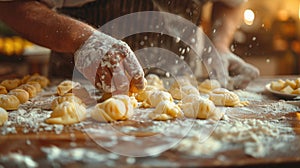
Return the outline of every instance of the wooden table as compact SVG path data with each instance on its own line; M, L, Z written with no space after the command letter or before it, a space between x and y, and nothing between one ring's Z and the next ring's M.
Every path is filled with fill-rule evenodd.
M291 140L287 134L278 137L272 136L258 135L266 138L272 143L278 143L282 142L282 144L270 149L264 156L258 157L251 156L245 153L245 149L246 141L241 142L229 141L232 144L226 146L224 151L224 141L220 142L222 150L218 150L212 154L207 155L203 154L190 155L188 152L181 152L175 148L170 148L180 142L183 136L188 136L188 133L198 131L199 127L189 127L187 123L193 123L194 118L187 121L154 122L146 120L139 120L138 117L129 121L118 122L110 124L104 123L96 123L90 119L82 123L69 126L50 126L46 124L40 124L37 118L36 127L29 126L19 125L14 121L11 125L0 128L0 160L0 166L9 167L191 167L230 167L234 166L249 167L270 167L295 166L300 165L300 123L297 111L283 111L274 113L274 109L266 108L266 105L279 102L278 98L265 91L264 87L268 82L281 78L296 78L293 76L279 77L262 77L252 82L246 90L247 92L262 96L262 99L255 100L255 96L247 100L251 103L249 107L233 108L226 108L226 113L229 119L222 120L216 123L208 122L206 124L213 127L216 131L227 122L236 120L240 120L255 119L261 119L267 123L271 122L285 125L284 129L291 130ZM30 116L29 113L38 114L45 113L46 117L50 113L45 104L39 104L38 99L31 102L42 110L33 112L30 108L26 109L26 113L22 113L23 117ZM16 116L19 115L13 115L9 120L20 120L19 123L26 123ZM7 128L16 128L16 133L7 133ZM195 126L203 124L207 121L196 121ZM264 112L255 112L255 109L264 109ZM287 136L286 141L281 141L280 138ZM293 100L293 104L298 104L298 100ZM247 113L248 109L252 109L252 113ZM159 130L161 125L166 130ZM138 112L139 115L146 115L142 112ZM291 103L286 101L282 101L282 103ZM264 133L260 129L259 134ZM201 133L199 129L199 134L210 135ZM186 135L181 133L186 131ZM52 90L45 90L48 92Z

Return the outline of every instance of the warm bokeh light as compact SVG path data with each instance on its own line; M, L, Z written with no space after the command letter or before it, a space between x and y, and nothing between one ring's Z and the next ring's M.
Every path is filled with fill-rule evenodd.
M246 9L244 12L244 23L248 25L252 25L254 21L255 17L255 16L254 12L250 9Z

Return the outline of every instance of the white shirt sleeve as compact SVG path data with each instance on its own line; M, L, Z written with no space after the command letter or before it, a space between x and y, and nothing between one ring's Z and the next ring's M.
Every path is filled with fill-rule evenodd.
M85 4L96 0L39 0L44 3L48 6L52 8L71 7L79 7Z

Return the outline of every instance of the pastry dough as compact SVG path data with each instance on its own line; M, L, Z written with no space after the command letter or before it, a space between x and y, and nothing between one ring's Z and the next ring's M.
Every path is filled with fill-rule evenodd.
M32 98L36 96L37 94L36 88L32 85L28 84L23 84L21 85L17 88L22 89L23 89L28 92L29 96L29 98Z
M175 102L165 101L161 101L152 112L148 114L149 118L150 118L154 120L160 120L162 121L169 120L177 118L182 118L184 115L179 106L174 103Z
M15 89L14 89L10 91L9 91L8 95L13 95L17 97L19 99L20 103L24 103L28 101L29 99L29 93L23 89L19 89L17 88Z
M135 97L138 102L142 102L146 100L149 96L150 93L155 91L159 91L156 87L148 85L147 85L144 90L141 91L136 94Z
M148 108L149 107L156 107L161 101L165 101L165 100L173 102L173 100L172 95L168 92L159 90L157 91L150 91L148 92L148 96L144 102L142 103L142 107Z
M183 102L186 102L179 105L180 107L183 111L185 116L191 118L206 119L210 119L217 120L221 119L224 114L225 113L223 113L215 107L214 103L210 100L197 95L190 95L185 98L186 99L188 99Z
M49 124L62 124L67 125L77 123L83 121L86 117L86 110L85 106L74 102L73 102L66 101L59 104L58 105L53 111L51 114L50 118L46 119L46 122Z
M204 93L208 93L217 88L221 88L221 85L217 80L213 79L209 80L211 79L207 79L205 80L198 85L198 88L200 92Z
M2 126L8 119L8 114L6 110L0 107L0 126Z
M15 96L14 95L10 95L0 94L0 107L1 107L6 110L17 110L19 107L20 103L19 99Z
M271 89L274 90L278 91L284 88L285 84L285 81L284 81L280 79L277 81L272 81L270 85Z
M197 88L191 85L185 85L180 88L178 85L178 87L174 87L169 90L169 91L174 99L180 100L184 98L186 96L191 94L200 95L200 94Z
M215 105L220 106L227 106L232 107L239 106L243 106L249 104L246 102L241 102L237 94L235 94L235 93L223 88L219 88L214 90L209 94L209 99L213 101Z
M21 84L21 80L19 79L8 79L1 82L2 87L3 86L7 89L5 90L9 90L8 91L16 88Z
M91 112L91 117L96 120L102 122L109 122L122 120L126 120L130 118L133 114L133 106L130 97L126 95L115 95L101 103L98 103Z
M38 74L35 74L31 76L26 80L26 83L30 81L34 81L38 82L41 86L43 88L47 87L48 86L50 82L48 78L44 76L42 76Z
M290 94L295 90L289 85L286 86L282 89L279 91L286 94Z
M51 104L51 109L53 110L60 104L67 101L68 102L73 102L78 104L81 105L85 106L81 99L76 96L72 93L68 93L62 96L60 96L53 100Z
M7 92L6 87L2 86L1 84L0 87L0 94L7 94Z
M62 96L63 95L69 92L73 89L81 86L80 83L71 81L72 80L66 80L62 82L57 86L57 91L58 95Z
M28 81L27 84L29 84L35 87L37 92L41 92L42 90L40 83L39 83L35 81Z
M154 74L149 74L146 76L147 84L148 85L155 87L160 90L165 90L165 89L164 85L163 80L160 79L158 75Z

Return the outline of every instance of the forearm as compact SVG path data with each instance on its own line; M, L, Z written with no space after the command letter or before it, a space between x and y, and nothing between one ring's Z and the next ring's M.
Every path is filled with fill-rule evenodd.
M242 11L244 7L242 4L238 6L232 7L230 7L221 2L217 2L213 4L212 25L212 30L211 37L212 41L219 51L224 52L229 52L229 47L232 41L234 34L236 30L240 24L242 16Z
M61 15L52 10L48 8L43 4L36 1L14 1L10 2L0 2L0 19L21 35L31 41L37 44L51 49L56 51L74 53L84 42L93 32L93 28L88 25L78 21L66 16Z

